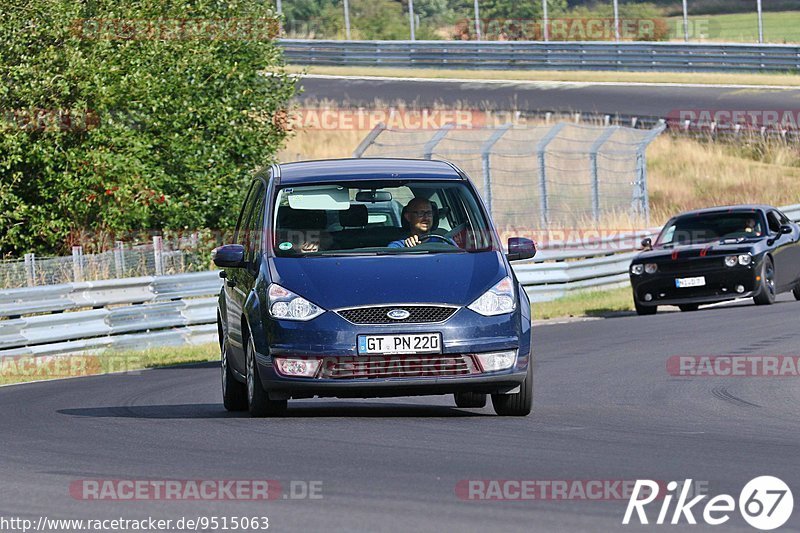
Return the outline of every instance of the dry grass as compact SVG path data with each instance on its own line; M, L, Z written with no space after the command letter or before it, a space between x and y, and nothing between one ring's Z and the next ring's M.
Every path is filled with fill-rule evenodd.
M800 196L800 151L796 145L778 143L768 144L761 143L739 144L724 142L709 142L664 134L653 142L647 152L648 176L652 225L660 225L677 212L701 207L742 203L764 203L778 206L797 203ZM368 132L364 130L334 131L319 130L297 131L278 156L281 161L351 156L354 149ZM631 227L627 217L622 214L601 225L608 228L621 229Z
M800 86L800 76L792 74L698 73L658 72L575 71L542 71L520 70L497 71L489 70L429 69L419 68L413 69L391 68L318 66L312 67L288 66L288 72L360 77L373 76L419 78L453 78L473 80L534 81L603 82L641 83L657 83L743 85L762 86L766 85L783 86Z

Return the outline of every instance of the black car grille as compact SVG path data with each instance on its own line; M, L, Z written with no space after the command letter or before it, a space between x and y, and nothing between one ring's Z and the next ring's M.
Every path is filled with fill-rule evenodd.
M319 378L324 379L392 378L397 377L438 377L467 375L477 372L469 356L459 355L434 355L430 356L381 356L337 358L330 358L324 362Z
M693 273L715 271L727 268L724 264L724 257L716 256L707 258L694 258L686 260L665 261L658 264L658 271L662 273L675 274L684 274L688 275Z
M457 308L451 307L423 305L418 306L402 305L396 306L385 306L369 307L341 310L337 312L347 320L355 324L397 324L420 323L435 323L442 322L448 319L456 312ZM404 310L410 314L407 318L397 320L389 318L387 314L393 310Z

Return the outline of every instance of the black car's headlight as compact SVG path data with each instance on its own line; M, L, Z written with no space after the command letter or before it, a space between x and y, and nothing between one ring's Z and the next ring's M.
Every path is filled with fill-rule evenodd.
M658 269L658 265L655 263L648 263L644 265L644 269L647 274L652 274L656 273Z
M277 284L273 283L268 287L268 307L270 316L277 319L285 320L308 321L325 312L325 310L287 289Z
M733 267L737 265L747 266L752 263L752 256L749 254L738 254L740 255L728 256L725 257L725 265L728 267Z
M485 316L491 316L509 313L515 310L516 304L513 283L508 275L487 291L471 304L467 308Z
M639 275L643 274L644 270L644 265L642 264L633 264L630 269L631 273L635 275Z

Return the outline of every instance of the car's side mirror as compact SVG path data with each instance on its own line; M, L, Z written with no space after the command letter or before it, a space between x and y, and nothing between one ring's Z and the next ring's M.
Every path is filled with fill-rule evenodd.
M782 234L791 234L793 231L792 227L788 225L782 225L780 228L779 233Z
M530 239L518 237L511 237L508 241L508 252L506 256L509 261L523 260L533 258L536 253L535 243Z
M212 260L216 266L221 267L240 268L244 266L244 247L239 244L228 244L215 248L212 252Z
M647 238L642 239L641 244L643 249L646 250L652 250L652 242L651 238L647 237Z

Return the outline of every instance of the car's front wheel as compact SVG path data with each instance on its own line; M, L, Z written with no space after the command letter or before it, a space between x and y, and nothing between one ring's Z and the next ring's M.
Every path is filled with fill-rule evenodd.
M268 393L263 387L259 375L258 365L255 359L255 352L252 339L248 338L246 353L246 366L247 396L249 412L254 417L268 417L281 416L286 412L288 404L287 400L273 400L269 399Z
M775 276L775 271L773 262L771 258L767 256L764 260L762 266L760 280L760 289L758 293L754 298L755 305L769 305L774 303L776 297L775 290L775 284L774 280Z
M221 366L222 382L223 404L226 410L231 411L242 411L248 408L246 385L242 383L235 378L229 365L228 354L228 342L226 336L222 334L220 343L221 353Z
M492 394L491 397L493 406L497 415L504 416L527 416L532 410L533 383L532 368L532 357L528 365L528 369L526 377L520 385L520 391L512 394Z
M798 286L795 286L792 292L793 296L795 297L795 299L800 301L800 284L796 285Z
M487 395L482 393L464 392L454 393L455 405L460 408L481 408L485 407L487 399Z

